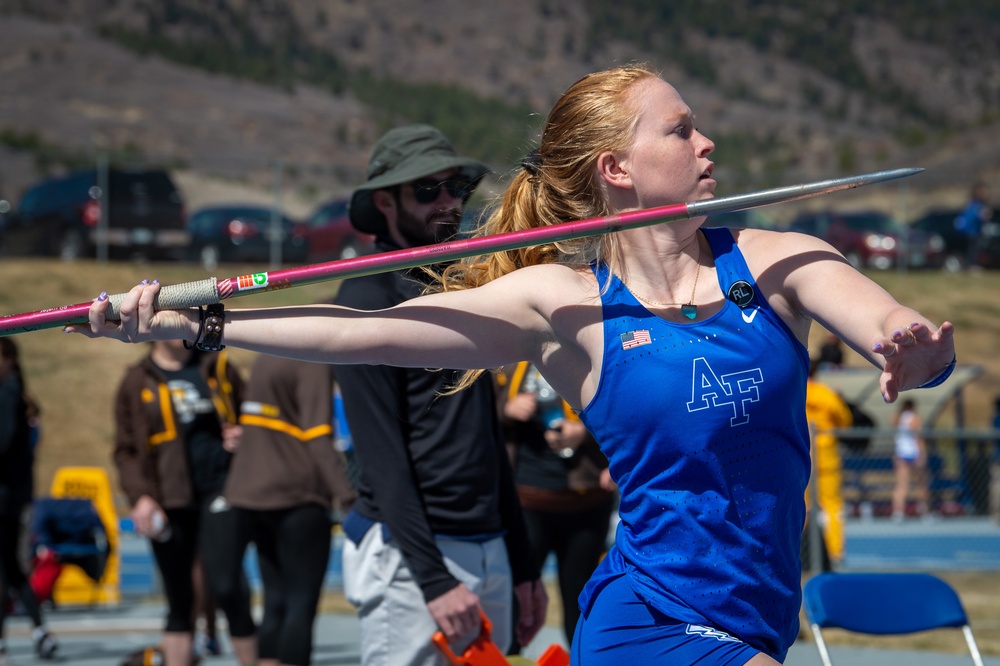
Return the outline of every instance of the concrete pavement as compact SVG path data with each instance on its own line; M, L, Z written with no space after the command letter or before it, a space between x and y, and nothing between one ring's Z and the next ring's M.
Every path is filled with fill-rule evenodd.
M46 619L53 633L58 636L60 648L55 662L37 660L33 654L28 621L23 617L8 618L8 652L14 666L38 666L56 664L71 664L75 666L118 666L127 654L158 641L163 620L164 609L161 603L128 601L115 608L63 609L49 613ZM359 664L357 619L353 614L336 612L322 613L317 619L314 659L315 666L355 666ZM834 663L840 666L966 666L972 662L967 655L948 655L924 652L833 647L831 653ZM785 663L792 666L822 666L815 645L810 641L803 640L794 645ZM560 629L547 626L526 651L525 657L535 658L552 643L563 643ZM206 666L234 664L224 638L224 656L206 658L202 663ZM1000 666L1000 657L985 657L985 666ZM224 621L220 618L220 630L224 629Z

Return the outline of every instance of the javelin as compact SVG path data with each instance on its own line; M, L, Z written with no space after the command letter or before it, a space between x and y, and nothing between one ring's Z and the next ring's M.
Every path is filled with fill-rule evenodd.
M345 279L537 245L614 232L622 230L787 202L911 176L924 170L920 168L903 168L692 202L676 204L536 228L462 239L341 260L221 279L213 278L162 287L154 304L156 310L191 308L220 302L226 299L338 279ZM0 336L88 322L89 302L0 317ZM126 294L111 295L105 317L109 320L118 320L120 305Z

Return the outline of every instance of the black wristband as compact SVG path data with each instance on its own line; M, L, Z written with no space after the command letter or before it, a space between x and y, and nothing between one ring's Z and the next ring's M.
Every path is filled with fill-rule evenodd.
M202 306L198 306L199 316L199 326L194 343L189 343L185 338L182 342L185 349L191 350L196 348L198 341L203 335L205 323L205 314Z
M224 306L220 303L207 305L203 323L204 333L199 335L199 339L195 343L196 348L202 351L215 352L220 351L226 347L221 343L225 321Z

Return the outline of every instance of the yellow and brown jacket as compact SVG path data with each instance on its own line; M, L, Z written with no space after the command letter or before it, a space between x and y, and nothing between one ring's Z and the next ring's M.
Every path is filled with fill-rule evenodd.
M165 376L147 356L127 371L119 386L115 403L115 446L113 456L121 487L133 506L142 495L149 495L165 508L180 508L190 506L194 500L183 430L176 416ZM199 360L201 372L209 388L220 422L235 425L238 420L244 385L239 373L229 362L227 352L203 354Z
M270 510L291 508L308 504L318 504L328 510L338 503L343 511L349 508L355 497L342 455L333 445L333 381L329 366L262 355L254 361L241 410L239 422L243 429L241 441L232 461L224 495L230 505L251 510Z

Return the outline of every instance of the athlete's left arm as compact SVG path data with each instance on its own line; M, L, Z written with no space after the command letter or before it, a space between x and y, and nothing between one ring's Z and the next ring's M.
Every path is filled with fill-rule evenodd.
M899 391L915 388L937 377L954 360L953 326L948 322L937 325L913 309L900 303L882 287L852 267L841 254L823 240L802 233L773 233L755 237L744 251L761 287L769 294L769 301L805 344L812 319L837 335L856 351L883 371L880 382L884 399L888 402L895 401Z

